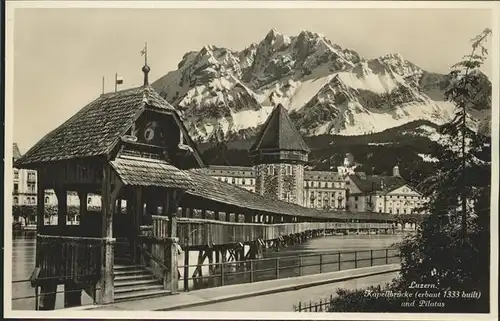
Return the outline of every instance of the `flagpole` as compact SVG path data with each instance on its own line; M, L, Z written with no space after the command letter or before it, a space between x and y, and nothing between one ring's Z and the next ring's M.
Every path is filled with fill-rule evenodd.
M102 80L102 94L104 94L105 82L105 78L103 75Z
M117 92L117 73L115 73L115 92Z

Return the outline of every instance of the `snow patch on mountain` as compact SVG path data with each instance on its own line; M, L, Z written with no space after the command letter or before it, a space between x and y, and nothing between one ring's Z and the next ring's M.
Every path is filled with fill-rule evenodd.
M341 111L349 117L343 119L339 118L328 123L325 123L309 131L302 130L304 134L313 135L331 134L350 135L369 134L383 131L388 128L396 127L415 120L427 120L432 121L438 124L444 124L452 118L454 109L454 105L442 102L429 104L408 104L397 107L388 112L383 112L371 111L365 108L357 102L350 102L345 110Z
M422 158L421 159L425 162L431 162L436 163L434 162L438 162L440 161L436 158L430 155L426 154L418 153L418 156Z

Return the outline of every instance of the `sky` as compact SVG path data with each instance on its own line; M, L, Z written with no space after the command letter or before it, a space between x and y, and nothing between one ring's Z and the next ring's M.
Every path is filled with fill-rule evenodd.
M105 92L113 91L115 73L124 78L123 89L142 85L143 75L141 71L143 60L139 52L148 41L148 62L151 68L150 83L175 68L187 51L200 50L206 44L240 50L255 42L261 41L272 27L287 35L298 35L302 29L320 33L338 45L355 50L362 56L369 59L396 52L427 71L446 73L453 64L470 52L470 39L486 28L491 28L491 11L483 9L100 9L24 9L15 9L14 20L14 127L13 138L23 154L46 134L55 128L101 94L103 75L105 79ZM485 64L484 71L491 76L491 58Z

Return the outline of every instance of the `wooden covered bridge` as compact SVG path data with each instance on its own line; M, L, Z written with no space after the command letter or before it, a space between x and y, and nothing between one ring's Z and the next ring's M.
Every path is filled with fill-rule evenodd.
M82 289L102 304L139 295L177 292L179 283L178 254L184 251L184 266L188 265L189 251L198 251L200 265L205 259L218 261L227 259L227 251L237 261L258 258L265 246L279 246L299 242L322 233L367 230L387 232L393 228L393 217L383 214L371 213L323 212L247 191L204 175L198 168L206 166L175 109L164 100L148 85L149 66L144 65L144 86L102 95L84 107L71 118L44 137L14 164L17 168L37 169L37 236L36 267L31 278L33 287L41 288L39 309L53 309L57 284L65 285L65 307L80 305ZM58 225L44 225L44 190L54 189L58 200ZM70 190L77 192L80 199L80 225L66 226L67 194ZM102 205L99 211L87 208L87 198L90 193L101 195Z

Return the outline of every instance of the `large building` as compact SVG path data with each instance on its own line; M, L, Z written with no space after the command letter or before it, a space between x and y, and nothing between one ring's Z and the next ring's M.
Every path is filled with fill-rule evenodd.
M374 212L394 214L423 214L424 212L421 208L429 200L412 187L408 185L400 175L398 165L393 168L393 176L366 175L363 173L356 173L347 177L346 184L348 195L348 199L347 210L354 212Z
M12 205L35 205L37 197L37 172L34 170L19 169L15 168L13 170L13 180ZM21 157L21 154L17 143L13 143L13 161L15 161Z
M253 167L233 166L221 166L213 165L203 169L204 173L215 178L219 180L248 190L255 193L255 186L256 176Z
M303 205L307 207L328 210L346 210L346 193L345 180L339 173L331 171L304 171L304 196Z

